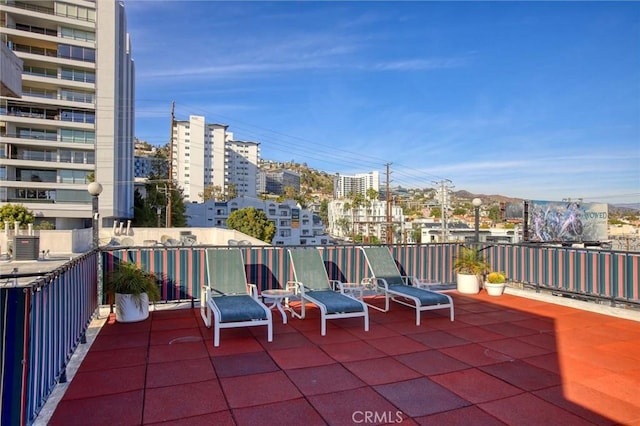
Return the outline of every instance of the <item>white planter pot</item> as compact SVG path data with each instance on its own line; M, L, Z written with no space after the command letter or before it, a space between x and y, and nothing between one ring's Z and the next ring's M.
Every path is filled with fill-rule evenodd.
M476 275L463 274L459 273L457 275L457 289L460 293L469 294L475 294L479 293L480 289L480 277Z
M506 284L504 283L493 283L485 282L484 285L488 295L493 296L500 296L503 294Z
M141 293L139 303L129 294L123 294L115 293L116 315L116 320L119 322L133 322L142 321L148 318L149 314L149 301L147 293Z

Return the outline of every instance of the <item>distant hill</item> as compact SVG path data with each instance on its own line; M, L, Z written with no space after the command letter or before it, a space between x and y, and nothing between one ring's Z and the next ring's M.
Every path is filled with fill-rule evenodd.
M475 194L465 190L461 190L457 191L453 191L452 194L456 197L462 199L467 199L471 200L474 198L480 198L484 203L489 204L488 202L501 203L499 202L510 203L521 203L525 200L518 198L508 197L496 194L489 195L483 194Z

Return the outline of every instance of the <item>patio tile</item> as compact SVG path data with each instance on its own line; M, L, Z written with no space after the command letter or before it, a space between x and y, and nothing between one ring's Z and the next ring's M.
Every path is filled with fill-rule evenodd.
M213 340L212 335L207 339L205 339L205 345L209 356L220 356L240 353L257 352L264 351L265 349L258 340L252 337L251 338L243 337L232 337L225 339L221 338L220 345L217 347L213 346ZM264 343L268 346L271 343Z
M220 379L221 385L230 407L235 408L247 407L300 398L302 396L294 385L282 371L250 375L225 378Z
M456 311L456 321L460 321L468 325L473 325L477 326L486 325L500 324L500 320L494 318L490 316L485 313L470 313L458 314Z
M303 332L304 336L312 342L319 345L329 344L333 343L352 342L358 340L358 337L351 333L346 330L339 328L329 330L328 328L326 335L322 336L319 331L314 330L310 330ZM360 320L360 326L363 327L361 318Z
M234 409L233 412L238 426L252 426L256 425L265 426L271 426L298 425L303 424L306 426L322 426L326 424L322 418L310 404L304 399L297 399L295 400L272 403L259 406ZM213 425L213 423L208 424Z
M527 391L531 391L553 386L560 384L561 380L560 376L549 371L529 364L522 361L516 360L516 361L478 367L483 371L522 389Z
M87 424L90 418L92 426L112 426L114 423L114 415L117 420L118 425L127 426L142 425L142 412L140 408L143 406L143 389L134 391L102 396L98 398L64 399L59 403L47 426L70 426L74 425L83 426Z
M193 318L200 319L200 311L199 307L191 309L192 308L174 309L165 309L158 307L161 305L156 305L158 308L155 310L150 311L150 316L152 320L166 320L182 318Z
M289 332L280 334L274 334L273 342L268 342L266 336L262 337L260 336L256 337L257 339L264 348L270 350L282 349L306 346L315 346L315 344L308 339L306 335L295 330Z
M416 340L414 335L410 335L411 337L397 335L392 337L373 339L367 339L367 343L372 346L388 355L396 355L415 352L424 351L430 348Z
M250 353L211 357L216 372L218 377L229 377L254 374L278 371L279 369L270 356L265 352L248 352Z
M495 324L489 325L485 325L484 328L493 332L501 334L506 337L516 337L532 335L537 333L536 331L529 328L517 325L512 323L506 322L501 322Z
M575 386L571 386L574 390L570 390L568 386L556 386L532 392L534 395L546 401L575 414L591 422L596 425L611 425L616 423L623 424L633 424L633 420L640 420L640 408L612 398L605 394L601 393L596 390L580 386L580 400L582 403L587 402L587 405L577 404L571 401L572 395L575 392ZM608 413L612 413L613 418L607 418L607 416L597 413Z
M290 379L305 396L327 393L357 388L365 385L361 380L340 364L330 364L330 365L288 370L286 373Z
M541 355L522 359L522 361L535 366L549 371L555 374L562 375L563 373L563 369L558 362L558 358L556 353L549 353Z
M177 360L204 358L208 358L208 353L203 342L201 341L196 341L192 342L180 342L172 344L158 345L149 346L149 363L165 362Z
M503 398L524 392L522 390L500 380L475 368L471 369L463 370L431 377L431 380L441 385L467 400L475 404Z
M506 424L493 417L475 406L470 406L461 408L426 416L414 419L421 425L430 426L436 425L459 426L475 426L479 425L486 426L503 426Z
M539 316L532 316L531 318L517 321L513 324L523 327L529 328L539 333L555 333L555 328L554 321L550 318L543 317Z
M412 417L418 417L459 408L470 405L468 401L456 395L452 392L427 378L419 378L411 380L389 384L374 386L374 389L395 405L406 415Z
M179 419L187 417L200 416L228 409L223 393L217 380L208 380L200 382L164 387L147 389L145 393L143 417L145 423L152 423Z
M504 336L500 334L494 332L484 327L480 326L465 326L464 328L459 328L452 332L458 337L472 343L477 343L486 341L497 340L504 338Z
M410 335L411 338L425 345L429 348L440 348L458 346L467 344L470 342L465 339L443 331L437 330L439 331L430 331L430 332L414 334Z
M125 349L127 348L146 347L149 345L149 331L144 331L142 332L110 333L106 334L99 333L91 348L92 351Z
M638 395L638 391L640 388L640 377L635 378L624 374L613 373L597 377L592 377L582 381L584 385L604 392L613 397L640 407L640 395Z
M527 393L511 397L477 405L482 409L504 422L511 425L527 426L552 425L570 425L574 426L585 425L590 425L591 423L584 419L559 407Z
M146 364L148 347L138 347L115 350L102 350L98 351L92 350L88 352L78 370L82 372L100 370L104 369L106 364L113 368L128 367Z
M494 351L479 344L471 344L467 345L441 349L440 352L457 359L471 366L479 366L495 364L513 360L512 358L499 352Z
M209 358L200 358L196 359L183 359L169 362L155 363L149 363L146 376L146 388L164 387L210 380L214 380L216 377L213 367Z
M279 366L281 369L291 369L309 367L324 365L335 363L335 360L333 359L319 348L314 346L315 347L307 347L273 350L269 351L270 355Z
M370 327L369 331L366 331L362 328L352 328L346 329L348 332L361 339L376 339L394 337L400 334L381 324L372 322L371 313L370 311Z
M230 411L227 410L219 412L206 414L166 421L158 423L149 423L145 422L145 425L170 426L196 426L200 425L207 426L205 425L226 426L236 426Z
M160 330L151 332L150 343L151 346L158 345L167 345L179 342L200 341L204 341L201 333L193 328L181 329Z
M144 389L144 385L146 366L140 366L105 369L96 371L78 372L74 377L65 394L65 399L78 399L126 392Z
M552 333L539 333L531 335L518 337L517 340L523 342L540 347L552 352L556 352L558 347L556 335Z
M114 334L131 333L148 332L151 327L152 320L149 318L145 320L136 322L124 323L117 322L115 318L115 313L109 314L109 315L100 331L100 335Z
M386 357L367 360L357 361L344 363L344 366L369 385L377 385L412 379L422 376L421 374L403 364L392 357Z
M310 396L307 399L329 425L348 425L360 423L364 425L365 415L370 414L372 419L374 412L378 414L380 419L376 422L372 421L366 423L367 425L389 423L397 419L397 416L404 418L406 414L401 413L399 409L370 387L361 388L320 395Z
M503 339L501 340L497 340L479 343L480 345L504 354L515 359L520 359L549 353L549 350L520 341L516 339Z
M195 329L198 325L198 320L192 315L186 317L177 317L165 319L156 319L152 321L151 329L153 332L180 329Z
M326 344L321 344L321 349L338 362L344 362L385 357L384 353L365 342L358 339L357 341L340 343Z
M396 359L408 367L426 376L440 374L461 370L469 368L469 365L452 357L435 350L426 351L395 356Z

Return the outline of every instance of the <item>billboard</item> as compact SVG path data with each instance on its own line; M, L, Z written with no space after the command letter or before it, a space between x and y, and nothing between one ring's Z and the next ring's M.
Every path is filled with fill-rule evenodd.
M575 201L562 202L548 201L532 201L528 201L528 219L527 223L529 237L528 241L535 242L591 242L604 241L608 239L608 205L604 203L583 203Z

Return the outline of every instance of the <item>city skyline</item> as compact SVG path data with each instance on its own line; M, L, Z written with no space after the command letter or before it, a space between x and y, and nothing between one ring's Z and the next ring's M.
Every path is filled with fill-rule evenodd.
M273 2L152 1L126 0L126 6L136 65L136 136L157 146L169 142L171 102L175 101L176 119L188 119L189 115L204 115L208 123L227 124L237 140L260 142L262 159L303 163L320 170L350 174L378 171L383 175L386 162L391 164L391 184L406 187L432 187L434 181L449 179L458 190L528 199L582 198L585 202L640 203L640 4L625 2L486 2Z

